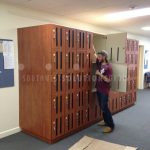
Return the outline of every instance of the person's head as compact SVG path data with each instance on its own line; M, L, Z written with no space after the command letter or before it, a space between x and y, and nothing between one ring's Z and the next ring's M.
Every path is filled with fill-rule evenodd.
M107 57L108 59L108 55L107 51L103 50L97 53L98 60L101 62L105 62L108 63Z

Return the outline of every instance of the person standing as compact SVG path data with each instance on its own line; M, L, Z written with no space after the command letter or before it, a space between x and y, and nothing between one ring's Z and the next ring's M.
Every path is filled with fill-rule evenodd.
M98 102L101 109L102 110L103 118L104 121L100 122L100 124L98 125L105 126L104 130L103 128L103 133L109 133L113 131L115 126L114 127L114 123L111 112L110 111L108 105L109 95L111 79L112 79L112 68L110 64L107 59L108 56L107 51L103 50L97 54L97 58L96 61L97 67L96 74L97 78L95 88L96 86L97 92Z

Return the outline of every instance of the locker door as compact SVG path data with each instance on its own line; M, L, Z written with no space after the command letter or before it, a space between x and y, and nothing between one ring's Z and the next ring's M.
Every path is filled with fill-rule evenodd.
M122 92L126 92L127 90L127 65L125 64L121 65L123 64L112 64L113 76L112 83L111 81L111 86L112 90Z
M72 92L68 92L70 93L66 94L66 97L65 102L66 100L65 105L65 133L67 133L75 129L76 114L75 113L75 94Z
M59 75L56 71L56 74L53 73L51 77L51 89L52 93L56 94L61 93L65 93L65 90L66 86L64 78L65 78L65 75L60 73Z
M86 50L91 51L93 50L93 33L87 32L86 33Z
M77 30L77 51L81 51L83 46L82 32L83 31Z
M76 110L76 127L78 128L84 125L84 109L80 109Z
M52 49L57 50L55 49L59 49L62 48L60 49L65 50L65 28L60 26L54 26L56 25L52 26Z
M66 55L65 57L65 53L61 50L55 51L57 50L52 50L52 54L51 59L52 66L50 67L52 67L52 71L53 73L57 71L60 72L62 72L64 75L65 71L65 60L64 62Z
M52 104L51 108L52 118L52 138L54 139L58 137L63 135L64 133L64 117L63 119L64 113L64 103L65 95L60 95L61 94L57 95L52 95Z
M90 107L86 107L84 110L84 124L88 124L91 120L91 115L90 117L91 111Z
M110 60L112 60L112 62L125 63L125 53L126 53L125 51L126 47L127 33L120 33L118 34L113 34L107 35L106 48L106 50L108 50Z

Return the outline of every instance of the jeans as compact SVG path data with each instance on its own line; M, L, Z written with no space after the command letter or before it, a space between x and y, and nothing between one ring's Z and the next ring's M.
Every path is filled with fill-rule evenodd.
M114 129L114 124L113 120L112 115L108 107L108 95L100 92L97 92L98 102L100 107L102 111L104 121L106 125L107 126L113 129Z

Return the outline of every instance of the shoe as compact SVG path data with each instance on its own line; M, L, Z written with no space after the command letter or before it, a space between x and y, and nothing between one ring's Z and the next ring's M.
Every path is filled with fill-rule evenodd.
M98 126L106 126L105 122L103 121L102 121L98 123Z
M105 127L103 130L103 133L110 133L114 130L113 129L109 127Z

